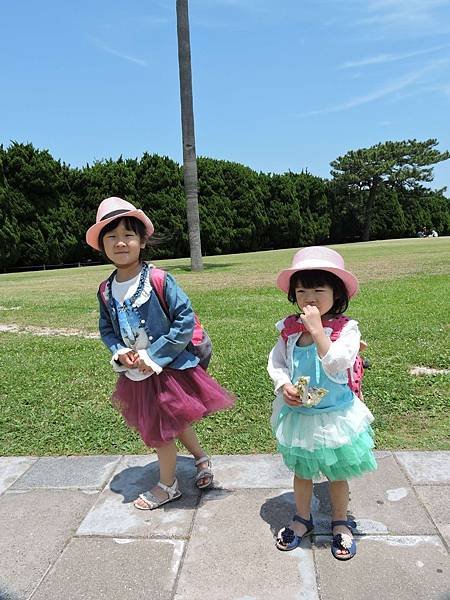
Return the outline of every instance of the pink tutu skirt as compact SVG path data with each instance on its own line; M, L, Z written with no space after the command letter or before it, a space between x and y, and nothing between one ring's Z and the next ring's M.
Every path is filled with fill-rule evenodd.
M214 412L232 407L235 401L234 396L224 389L201 367L197 367L181 370L166 368L159 374L155 374L141 381L132 381L124 375L120 375L112 399L113 405L119 409L128 425L138 431L144 443L151 447L160 447L176 438L192 423Z

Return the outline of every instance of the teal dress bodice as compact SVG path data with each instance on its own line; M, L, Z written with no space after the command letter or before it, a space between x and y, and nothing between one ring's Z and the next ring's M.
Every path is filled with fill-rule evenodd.
M353 403L353 393L347 384L340 384L333 381L328 377L323 368L317 352L316 344L312 344L307 346L295 346L293 358L294 369L292 382L295 383L300 376L310 376L309 386L320 388L327 390L326 394L317 405L309 407L304 406L294 407L288 407L298 412L306 414L328 412L335 410L340 410L349 406Z

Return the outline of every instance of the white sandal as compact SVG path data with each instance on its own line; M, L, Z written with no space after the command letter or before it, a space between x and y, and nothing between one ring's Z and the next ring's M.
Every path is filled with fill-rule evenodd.
M181 493L178 487L177 478L171 486L167 486L161 482L157 482L157 486L167 493L168 497L167 499L160 500L150 491L144 493L139 495L139 499L141 499L147 506L145 507L138 505L135 500L134 505L136 509L143 510L153 510L167 503L175 500L181 497Z
M209 456L203 456L195 461L195 467L202 463L207 463L207 467L200 470L197 474L195 480L196 487L199 489L204 489L208 488L212 485L213 481L214 475L211 469L212 464L211 460ZM203 479L206 479L206 483L200 484L198 482Z

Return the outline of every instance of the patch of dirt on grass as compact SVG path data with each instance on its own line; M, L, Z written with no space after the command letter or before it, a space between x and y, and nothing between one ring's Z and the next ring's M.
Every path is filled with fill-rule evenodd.
M0 333L6 333L29 334L47 337L53 336L70 337L80 337L88 339L99 339L99 334L90 333L74 328L55 328L31 326L24 326L13 324L4 324L0 323Z
M450 369L440 369L425 367L415 366L417 367L412 367L409 372L411 375L420 376L427 375L446 374L450 374Z

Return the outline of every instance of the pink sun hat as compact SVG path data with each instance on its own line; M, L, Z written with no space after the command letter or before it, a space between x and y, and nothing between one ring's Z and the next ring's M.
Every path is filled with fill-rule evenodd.
M147 236L150 237L154 231L154 227L151 221L142 210L138 209L130 203L118 197L110 197L102 201L98 208L96 218L96 223L87 230L86 237L86 242L96 250L100 250L98 242L99 235L102 229L109 223L119 217L135 217L145 225Z
M351 272L346 270L343 258L339 253L329 248L320 246L312 246L300 250L294 255L291 267L278 273L276 281L276 285L283 291L287 293L289 290L291 276L298 271L311 270L324 270L333 273L342 280L346 288L349 299L358 292L359 286L357 278Z

